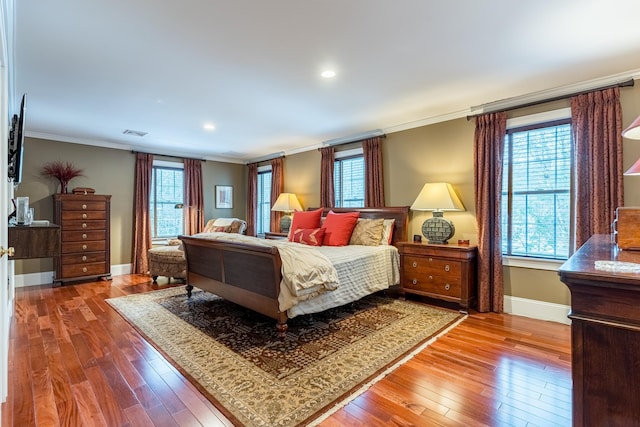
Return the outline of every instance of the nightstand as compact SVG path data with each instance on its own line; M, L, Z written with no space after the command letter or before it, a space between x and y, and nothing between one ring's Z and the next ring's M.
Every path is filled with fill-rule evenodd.
M264 235L265 239L276 240L284 240L288 238L288 234L286 233L269 232L265 232Z
M406 242L399 242L398 246L401 259L401 293L403 297L406 293L419 295L451 302L457 302L460 306L462 311L467 312L469 308L475 304L476 296L476 268L477 246L460 246L449 244L425 244Z

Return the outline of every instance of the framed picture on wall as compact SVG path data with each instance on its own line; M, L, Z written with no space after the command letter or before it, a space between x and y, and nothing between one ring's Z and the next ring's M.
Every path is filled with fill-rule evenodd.
M215 185L215 205L216 209L220 209L233 208L233 187L224 185Z

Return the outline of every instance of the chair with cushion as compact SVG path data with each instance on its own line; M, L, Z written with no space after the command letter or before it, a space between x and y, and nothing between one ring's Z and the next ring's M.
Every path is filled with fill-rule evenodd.
M167 246L161 246L153 248L148 251L149 265L150 274L155 285L158 276L163 276L168 278L170 284L171 278L185 280L186 278L186 260L183 252L181 248L181 244L180 240L175 239L170 241Z
M216 232L220 232L233 233L243 234L246 229L246 221L238 218L219 218L215 219L210 219L205 226L203 230L204 233Z

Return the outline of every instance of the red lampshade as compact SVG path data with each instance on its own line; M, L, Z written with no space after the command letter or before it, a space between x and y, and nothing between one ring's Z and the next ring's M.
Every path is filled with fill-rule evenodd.
M640 175L640 159L639 159L623 174L626 175Z
M622 136L626 138L633 139L640 139L640 116L639 116L622 132Z

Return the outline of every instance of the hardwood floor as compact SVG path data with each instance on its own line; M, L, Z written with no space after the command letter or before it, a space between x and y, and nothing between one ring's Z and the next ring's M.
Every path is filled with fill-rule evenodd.
M168 362L103 300L109 298L166 287L166 281L152 287L150 277L136 275L115 276L112 282L104 281L52 288L48 285L18 289L16 293L16 310L11 329L11 347L8 401L2 405L2 426L228 426L233 425ZM322 426L550 426L571 426L570 328L565 325L508 315L472 313L463 323L431 345L323 422Z

